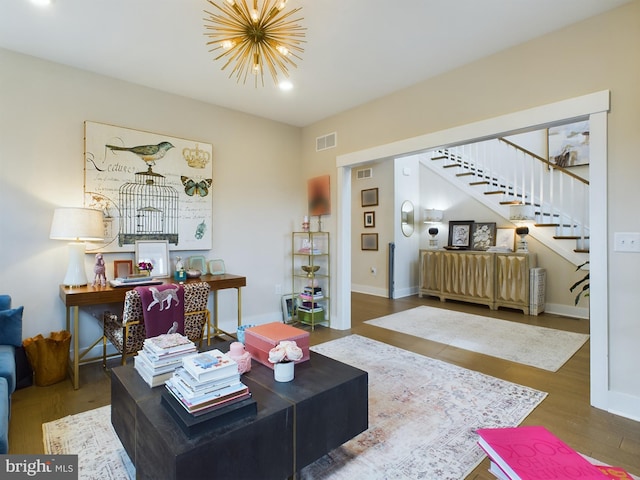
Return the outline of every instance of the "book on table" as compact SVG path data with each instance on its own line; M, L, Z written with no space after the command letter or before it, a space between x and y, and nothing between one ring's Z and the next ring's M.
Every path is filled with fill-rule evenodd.
M214 349L205 353L187 356L182 359L182 365L196 380L200 382L221 379L238 372L238 367L236 362L227 355L223 353L218 349ZM210 357L214 359L216 363L209 361Z
M141 358L139 354L138 356L134 357L134 368L138 373L143 380L152 388L162 385L169 379L174 375L174 369L167 371L159 373L153 371Z
M220 380L205 382L198 384L194 384L187 378L188 374L181 368L176 371L172 377L172 386L179 390L184 397L192 400L227 389L234 386L241 384L240 375L238 374Z
M595 465L606 477L606 478L618 480L635 480L627 471L620 467L603 465Z
M554 478L601 479L609 478L574 450L542 426L523 426L510 428L489 428L475 430L479 437L478 444L486 452L490 459L509 480L537 480L545 478Z
M196 348L195 344L185 336L181 334L176 333L172 334L163 334L155 337L151 337L144 340L143 346L146 347L150 354L160 357L174 354L190 352L195 352Z
M247 386L241 383L234 385L191 399L185 397L182 390L177 385L173 377L166 381L165 386L169 392L173 395L188 412L192 413L210 411L215 407L224 405L228 405L233 402L244 400L250 396L250 392Z

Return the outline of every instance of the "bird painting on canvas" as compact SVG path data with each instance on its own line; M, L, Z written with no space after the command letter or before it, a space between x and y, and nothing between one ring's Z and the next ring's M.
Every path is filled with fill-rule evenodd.
M161 159L166 155L167 151L175 147L169 142L164 141L156 145L145 145L130 147L125 147L113 145L106 145L104 146L112 151L125 151L133 153L138 156L151 167L155 165L157 160Z

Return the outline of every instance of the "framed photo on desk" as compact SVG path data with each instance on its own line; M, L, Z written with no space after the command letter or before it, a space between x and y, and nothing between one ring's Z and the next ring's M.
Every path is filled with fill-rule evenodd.
M135 262L137 266L142 262L151 263L153 267L150 273L150 277L154 278L161 277L169 277L169 249L167 240L142 240L135 242Z

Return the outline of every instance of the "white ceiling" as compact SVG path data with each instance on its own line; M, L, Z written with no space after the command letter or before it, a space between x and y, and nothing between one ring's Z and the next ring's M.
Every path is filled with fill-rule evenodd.
M293 91L281 92L273 83L270 76L265 76L265 87L255 88L253 82L237 83L235 78L228 78L230 70L221 71L222 62L215 63L205 44L204 9L214 9L204 0L56 0L47 8L36 7L27 0L0 0L0 47L218 105L298 126L304 126L470 62L626 3L631 0L290 0L287 9L302 5L303 26L307 28L303 59L291 72Z

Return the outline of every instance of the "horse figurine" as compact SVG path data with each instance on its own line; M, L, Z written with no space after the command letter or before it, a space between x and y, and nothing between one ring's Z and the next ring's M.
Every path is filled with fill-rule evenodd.
M105 262L101 253L97 253L95 257L95 263L94 270L95 276L93 281L92 286L95 286L99 284L102 286L106 286Z

